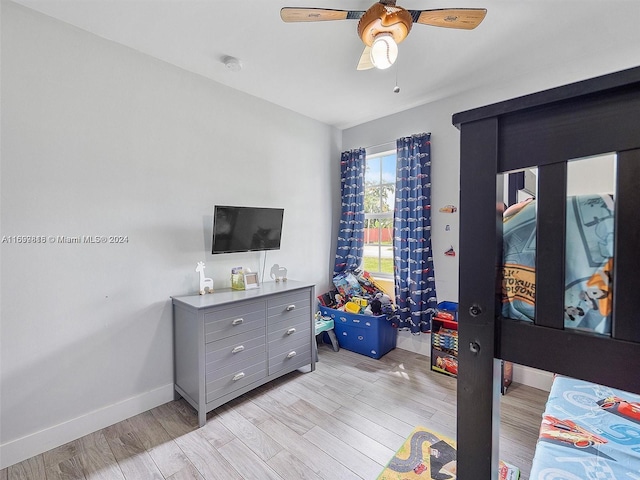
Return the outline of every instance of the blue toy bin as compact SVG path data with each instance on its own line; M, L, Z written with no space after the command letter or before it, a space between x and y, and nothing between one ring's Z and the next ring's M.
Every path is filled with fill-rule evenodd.
M394 328L385 315L375 316L350 313L325 307L319 305L319 310L322 316L326 316L334 319L334 330L340 347L376 359L380 358L396 347L397 339L397 328Z
M443 301L439 303L438 303L436 307L437 309L447 313L449 313L453 315L456 322L458 321L458 303L456 302L447 301Z

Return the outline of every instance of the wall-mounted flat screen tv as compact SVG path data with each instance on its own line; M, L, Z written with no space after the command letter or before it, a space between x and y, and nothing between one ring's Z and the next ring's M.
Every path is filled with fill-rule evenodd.
M224 206L214 205L212 254L273 250L280 249L284 209L278 208Z

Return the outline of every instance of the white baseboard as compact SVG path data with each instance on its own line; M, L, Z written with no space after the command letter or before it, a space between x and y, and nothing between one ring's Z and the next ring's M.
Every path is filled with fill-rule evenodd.
M131 417L173 400L174 396L173 384L169 384L153 390L91 412L59 424L8 442L0 445L0 469L17 463L34 456Z
M422 333L419 335L414 335L407 331L399 331L397 338L397 348L409 351L430 357L431 353L430 349L431 335Z
M553 373L536 369L529 367L514 364L513 375L513 382L526 385L546 391L550 391L553 380Z

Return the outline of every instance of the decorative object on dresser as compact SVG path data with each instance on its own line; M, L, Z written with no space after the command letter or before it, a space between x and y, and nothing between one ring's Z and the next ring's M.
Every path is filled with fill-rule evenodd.
M258 277L258 273L254 272L247 272L243 275L244 279L244 283L245 289L248 289L259 288L260 284L259 283Z
M270 277L276 281L277 283L281 280L283 281L287 281L287 269L284 267L282 267L278 264L274 264L271 269L270 272Z
M315 370L315 324L311 306L314 297L314 285L296 281L290 281L285 283L266 282L259 289L245 290L222 289L211 295L204 296L197 295L172 297L174 325L174 390L198 411L199 426L206 424L206 413L243 394L278 377L310 364L311 371Z
M204 295L207 290L209 294L214 292L213 287L213 279L204 277L204 272L205 266L204 262L198 262L197 266L195 271L199 273L199 294Z

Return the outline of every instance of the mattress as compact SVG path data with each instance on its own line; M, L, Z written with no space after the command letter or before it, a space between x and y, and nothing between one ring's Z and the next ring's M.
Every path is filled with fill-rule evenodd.
M610 195L582 195L568 197L566 208L565 296L564 321L565 328L574 328L602 334L611 334L612 287L611 278L613 263L614 202ZM545 278L537 278L535 270L536 236L536 200L529 200L513 206L505 211L503 226L503 253L502 316L520 320L533 321L535 313L535 290L537 282L543 282Z
M544 414L530 476L530 480L640 480L640 395L630 393L566 377L557 376L554 380Z

